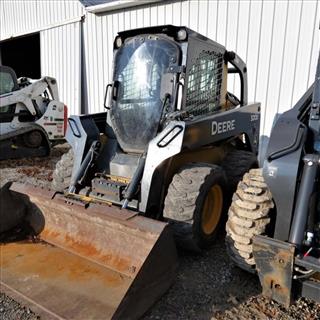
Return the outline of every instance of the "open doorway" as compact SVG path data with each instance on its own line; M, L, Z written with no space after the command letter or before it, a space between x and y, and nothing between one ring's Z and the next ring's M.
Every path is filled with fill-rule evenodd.
M41 77L41 71L40 48L40 33L37 33L29 35L20 37L0 42L0 48L1 64L13 68L16 73L18 77L24 76L36 79Z

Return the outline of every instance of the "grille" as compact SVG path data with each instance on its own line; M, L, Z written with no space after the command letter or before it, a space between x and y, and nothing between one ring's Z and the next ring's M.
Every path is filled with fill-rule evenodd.
M214 112L218 110L220 105L220 94L222 81L223 65L223 55L219 53L207 51L202 51L189 71L187 84L186 105L186 111L191 115L196 116Z
M130 63L125 68L120 76L120 81L122 82L122 86L123 90L121 98L125 100L140 99L147 99L153 96L151 95L158 90L160 76L159 73L159 66L155 64L149 69L146 65L135 63Z

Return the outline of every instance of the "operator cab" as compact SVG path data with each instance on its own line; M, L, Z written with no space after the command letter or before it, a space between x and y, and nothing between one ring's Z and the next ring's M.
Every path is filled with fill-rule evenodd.
M16 74L13 69L7 66L0 66L0 96L9 94L14 91L19 90L19 87L17 78ZM12 121L13 117L14 117L15 105L9 105L7 106L2 106L0 109L0 122L8 122Z
M242 88L241 99L227 93L227 87L228 61L235 65L231 73L239 73L243 85L246 83L246 70L242 70L237 63L242 60L234 54L229 52L221 45L185 27L177 27L168 25L120 32L114 42L114 57L113 82L107 86L106 96L109 111L107 120L122 150L126 153L142 154L146 149L149 143L165 125L166 119L193 119L240 105L246 104L246 88Z

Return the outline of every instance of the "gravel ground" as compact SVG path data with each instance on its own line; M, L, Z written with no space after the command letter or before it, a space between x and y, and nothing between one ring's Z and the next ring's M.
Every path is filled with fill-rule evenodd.
M300 300L287 309L274 302L268 300L260 295L261 289L258 278L239 269L229 260L224 247L224 234L222 232L212 249L197 256L188 254L184 252L179 252L180 264L176 280L171 289L162 298L143 318L144 320L155 319L199 319L203 320L238 319L277 319L281 320L320 319L320 305L304 299ZM55 164L66 150L66 145L54 149L49 159L38 158L34 159L0 162L0 187L9 181L27 182L46 187L50 185ZM30 320L39 319L33 311L21 305L3 293L0 293L0 320Z
M30 309L21 305L17 302L3 293L0 292L0 320L37 320L41 318L36 315Z
M35 158L12 160L0 161L0 188L9 181L26 182L39 186L44 187L49 187L52 180L52 174L56 164L59 160L63 153L67 152L68 146L65 144L52 149L50 158Z

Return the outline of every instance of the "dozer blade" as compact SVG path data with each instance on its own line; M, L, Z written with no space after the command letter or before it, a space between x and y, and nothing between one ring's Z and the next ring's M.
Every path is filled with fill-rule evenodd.
M10 190L27 195L34 206L33 225L37 225L40 230L40 242L22 241L1 245L1 290L16 295L25 300L48 318L57 319L138 319L169 288L174 278L177 265L177 254L171 231L165 223L140 216L128 210L121 210L111 206L95 204L85 206L81 202L69 201L63 195L32 186L13 183Z

